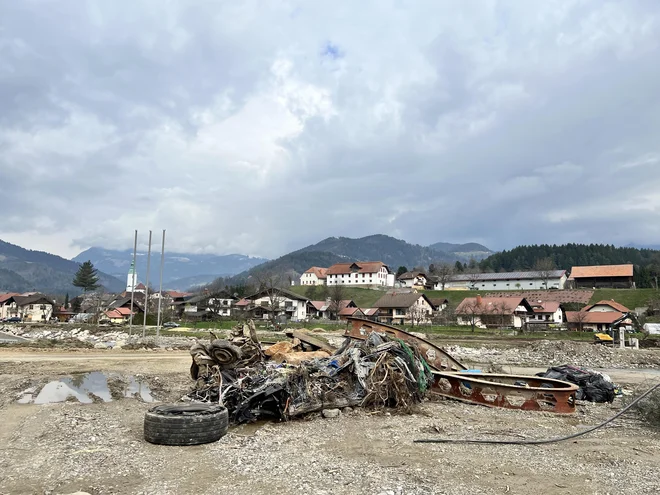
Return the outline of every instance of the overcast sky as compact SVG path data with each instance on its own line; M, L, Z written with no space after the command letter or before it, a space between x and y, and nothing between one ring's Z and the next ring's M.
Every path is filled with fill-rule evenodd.
M381 232L415 243L479 241L496 250L524 243L602 242L619 244L660 242L660 4L657 0L463 1L313 1L59 0L0 0L0 239L70 257L91 245L132 249L133 229L140 229L142 244L149 229L168 231L168 249L183 252L239 253L274 257L330 236L361 236Z

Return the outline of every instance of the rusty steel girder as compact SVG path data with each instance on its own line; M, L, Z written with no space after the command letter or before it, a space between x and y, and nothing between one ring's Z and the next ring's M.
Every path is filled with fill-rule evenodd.
M434 378L431 390L439 395L467 402L493 407L499 407L532 411L543 411L564 414L575 413L575 395L579 387L573 384L558 380L540 377L500 374L460 372L433 372Z
M442 349L434 344L422 338L395 327L365 319L353 317L348 317L347 319L351 326L346 328L344 336L352 338L364 340L372 332L383 333L387 335L401 340L416 347L427 362L430 367L438 371L461 371L467 369L466 367Z

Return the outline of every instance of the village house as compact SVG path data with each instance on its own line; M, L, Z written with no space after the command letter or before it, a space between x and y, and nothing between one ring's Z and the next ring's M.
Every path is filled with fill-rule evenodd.
M527 322L528 324L537 325L541 324L546 325L561 325L564 321L563 311L559 302L555 301L540 301L542 300L532 301L528 300L533 310L533 314L529 315Z
M307 315L312 318L325 319L329 320L334 319L334 315L336 312L338 317L342 316L346 316L348 312L344 311L342 314L342 310L347 309L358 309L357 304L351 300L341 300L339 303L339 311L335 311L333 307L333 302L329 299L322 301L308 301ZM351 314L347 315L351 317Z
M546 272L534 271L491 273L471 273L455 274L445 284L445 290L492 290L505 291L551 289L564 289L567 279L567 275L565 270L554 270ZM443 285L439 282L435 283L434 290L441 290Z
M308 299L292 292L282 289L274 288L272 289L266 289L244 299L249 302L246 305L242 300L237 303L237 307L251 315L252 317L262 319L269 319L272 317L286 317L287 320L294 321L305 321L307 318Z
M566 311L566 317L568 328L572 330L583 331L604 332L610 330L615 330L623 326L627 328L631 327L633 323L629 315L621 313L617 311L598 311L590 312L582 310L583 311Z
M575 288L587 288L591 289L602 288L634 288L634 266L631 264L623 264L621 265L578 266L573 267L570 274L569 281L570 285Z
M486 297L478 296L464 299L459 305L456 310L457 320L458 325L467 326L473 326L479 328L504 328L508 327L517 328L522 328L533 313L533 309L529 303L525 298L515 297L510 298L504 297Z
M397 280L403 288L410 288L422 290L426 288L427 284L429 283L429 279L425 273L421 271L410 271L401 274Z
M327 277L327 268L317 267L311 267L301 275L300 282L301 285L325 285Z
M13 297L21 295L18 293L4 293L0 295L0 321L10 317L9 312L10 307L14 304Z
M408 292L398 293L395 291L390 291L377 300L372 307L379 309L377 321L388 324L410 324L414 325L427 324L431 323L431 317L434 310L434 306L426 295L415 292Z
M382 262L378 261L369 261L367 262L339 263L335 264L328 268L326 273L328 286L337 285L357 286L392 287L394 284L394 274L391 273L389 267Z
M621 327L630 328L633 324L631 313L630 309L619 303L613 300L601 300L594 304L589 305L583 308L579 311L574 311L566 312L566 318L569 329L581 331L587 331L602 332L610 330L615 330Z
M130 308L119 307L119 308L106 310L104 313L105 317L113 324L124 324L129 322L131 318L131 313Z
M54 303L42 294L36 293L29 295L14 295L4 300L3 304L6 314L5 318L17 317L21 318L23 322L46 322L50 320L53 314Z

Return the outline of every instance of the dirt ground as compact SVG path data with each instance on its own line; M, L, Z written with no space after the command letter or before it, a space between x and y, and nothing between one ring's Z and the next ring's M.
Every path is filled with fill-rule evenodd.
M89 350L61 351L17 349L0 349L0 494L68 494L80 491L96 494L349 494L648 494L660 492L660 432L645 427L634 414L626 415L605 428L573 441L543 446L502 446L412 443L414 439L439 437L468 438L543 438L571 434L605 419L622 408L622 398L611 404L579 404L577 414L569 416L486 408L447 400L427 401L412 415L356 410L328 420L316 415L287 423L268 423L235 427L217 443L193 447L164 447L146 443L142 437L142 417L151 404L132 398L86 404L71 401L41 405L15 403L22 390L68 375L97 371L144 377L157 401L176 401L188 390L190 357L186 352L142 352ZM609 372L614 380L628 387L643 389L660 378L652 372L620 369ZM535 372L534 368L513 371Z

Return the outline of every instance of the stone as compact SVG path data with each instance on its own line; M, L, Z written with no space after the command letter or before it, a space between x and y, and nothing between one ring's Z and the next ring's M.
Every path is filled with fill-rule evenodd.
M107 348L106 344L102 343L98 342L100 343L96 343L94 346L95 349L105 349Z
M329 419L332 418L336 418L340 416L341 412L339 409L324 409L322 412L322 416Z

